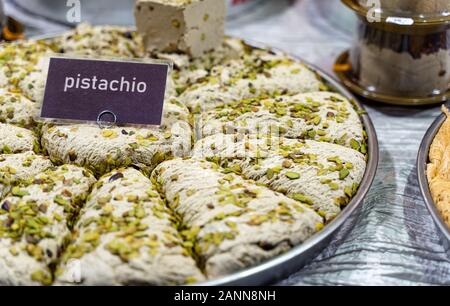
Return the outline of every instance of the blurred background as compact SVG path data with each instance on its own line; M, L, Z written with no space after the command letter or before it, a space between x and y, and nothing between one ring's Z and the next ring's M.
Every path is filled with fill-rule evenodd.
M227 33L254 41L268 43L287 50L321 66L330 71L332 62L338 53L350 45L356 20L353 13L341 4L340 0L227 0L228 7ZM3 0L6 14L15 18L25 25L25 33L27 37L64 32L77 24L68 22L66 16L69 9L68 0ZM95 24L134 25L133 8L134 0L80 0L81 6L81 22L88 22Z

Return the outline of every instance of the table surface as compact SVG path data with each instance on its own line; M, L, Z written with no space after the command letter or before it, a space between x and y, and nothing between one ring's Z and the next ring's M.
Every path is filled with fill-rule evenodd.
M292 275L278 284L286 285L450 285L450 250L445 249L433 221L426 208L418 187L415 163L419 145L426 131L439 113L439 106L429 107L400 107L386 106L365 101L365 106L375 126L380 144L380 163L374 183L364 202L362 209L351 217L327 248L307 266L298 271L292 271ZM333 61L340 53L351 45L353 23L352 14L336 0L270 0L262 3L259 7L229 21L227 25L228 34L265 43L297 55L331 73ZM31 26L28 33L34 34L59 31L65 29L59 25L50 24L46 20L28 16L16 8L11 1L6 0L6 11Z

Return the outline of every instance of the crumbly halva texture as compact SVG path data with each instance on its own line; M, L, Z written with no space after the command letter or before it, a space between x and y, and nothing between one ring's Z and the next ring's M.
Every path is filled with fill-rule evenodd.
M177 87L176 88L178 93L181 93L193 85L200 82L204 82L210 74L213 68L224 64L232 60L239 59L249 48L242 40L234 38L227 37L223 42L216 50L208 52L200 58L191 59L187 54L171 53L151 53L146 56L172 61L174 65L174 70L171 74Z
M58 53L62 53L74 56L94 56L130 58L134 58L143 57L143 49L141 39L134 31L122 27L108 26L95 27L84 23L79 25L76 29L72 30L53 40L52 48ZM40 58L29 72L21 77L17 89L33 101L42 101L45 85L46 75L48 68L48 61L44 58Z
M35 134L30 130L9 124L0 123L0 153L6 154L15 153L20 153L33 150L38 151L39 147L39 143L37 138Z
M76 125L46 125L43 129L42 146L55 164L70 163L87 167L99 175L106 173L116 168L136 165L149 172L161 161L174 156L185 156L190 152L192 144L192 134L190 125L183 121L177 121L170 129L164 130L156 128L145 128L115 127L107 129L102 129L95 125L80 124Z
M229 171L240 174L247 178L269 187L273 190L283 193L295 200L310 206L328 221L336 217L355 194L364 175L366 164L364 155L357 151L338 145L310 140L302 141L291 139L263 136L259 138L246 136L241 139L235 135L216 134L197 142L193 152L193 157L206 159L217 163Z
M102 129L93 124L59 125L47 124L43 127L41 140L43 148L48 154L54 163L58 164L69 163L87 167L98 175L102 175L117 168L136 165L149 172L158 164L164 160L173 157L181 157L186 156L190 153L192 146L192 128L190 122L190 114L186 107L181 103L172 98L165 103L161 127L138 128L132 127L113 127L106 129Z
M35 103L36 107L42 103L44 96L48 70L49 61L45 58L37 64L35 71L31 72L22 79L18 84L19 90L23 95ZM176 89L177 87L171 75L167 76L165 99L170 99L177 95Z
M135 15L137 30L142 36L145 48L150 51L172 52L179 51L184 52L193 57L198 57L209 51L214 49L222 43L224 36L224 27L226 11L225 2L221 0L202 0L180 1L138 0L135 5Z
M35 119L37 115L38 111L38 105L25 97L23 95L14 93L2 92L0 95L0 122L5 123L12 124L27 128L32 128L35 124Z
M202 113L197 121L198 129L200 134L196 138L201 138L219 133L232 134L238 133L243 134L272 134L288 138L303 139L310 139L325 142L329 142L353 148L363 153L367 152L363 128L359 117L352 104L341 95L329 92L316 92L305 94L301 94L294 96L282 96L272 99L248 99L220 105L211 111Z
M223 64L232 59L237 59L250 48L239 39L233 38L226 38L216 50L205 53L202 57L194 59L185 54L170 52L144 52L141 39L135 32L120 27L102 26L93 26L83 23L78 26L75 30L68 32L62 36L53 40L55 50L61 53L77 53L81 55L89 55L123 57L137 57L162 59L172 61L176 69L172 72L171 77L173 77L179 91L195 83L209 75L209 71L215 66ZM117 49L111 49L110 41L119 41ZM28 78L30 82L23 83L34 83L34 75Z
M114 26L94 26L84 23L77 26L74 30L70 31L55 39L53 43L59 47L58 52L73 55L98 56L114 57L133 58L143 56L143 47L141 38L131 29Z
M164 132L158 129L115 128L101 129L94 125L78 125L48 126L44 127L42 142L44 148L54 163L72 163L90 168L97 174L103 174L118 167L135 165L140 166L145 170L149 171L163 160L173 156L185 156L191 150L191 137L190 126L183 121L178 124L173 125L171 130Z
M163 115L161 127L163 129L169 129L175 124L181 122L191 123L192 119L191 120L191 115L189 111L185 105L179 101L174 96L170 96L172 97L166 99L164 104L163 111Z
M447 108L444 105L441 110L446 114L447 118L436 135L430 147L429 156L430 163L427 166L427 174L430 190L435 204L442 216L446 224L450 227L450 114Z
M87 203L75 228L74 241L62 256L61 266L58 270L56 284L105 285L179 285L201 281L205 278L188 251L183 245L183 241L176 227L176 220L149 179L133 168L116 170L106 175L99 180L89 198Z
M49 285L53 282L50 267L55 264L62 250L70 237L70 228L82 204L88 195L91 186L95 181L93 175L86 170L75 166L65 165L53 170L48 170L12 188L11 193L1 202L0 211L0 285L35 285L40 284Z
M214 69L204 82L196 84L190 87L180 96L180 100L184 102L194 113L211 110L220 105L249 98L262 97L268 98L283 95L293 95L301 93L314 92L318 91L323 88L323 84L314 73L301 63L281 54L260 54L256 51L249 56L242 59L231 61Z
M44 97L44 93L46 84L49 62L49 58L43 58L35 67L34 71L31 72L25 76L23 78L18 84L19 90L23 95L38 105L41 105Z
M29 152L14 154L4 154L0 155L0 198L2 198L16 185L31 178L54 166L53 165L48 157L35 154L34 152L28 151Z
M54 45L43 41L28 40L24 41L9 43L5 43L0 46L0 87L5 90L18 93L21 93L24 85L23 81L29 74L40 70L41 64L40 64L46 56L54 53Z
M191 246L207 276L211 278L220 277L261 262L288 250L292 247L301 243L323 227L322 218L307 206L269 189L244 180L238 176L220 169L216 164L205 161L192 159L177 159L162 163L153 171L152 179L159 185L161 190L165 195L170 207L178 214L185 229L182 233L186 239L191 242Z

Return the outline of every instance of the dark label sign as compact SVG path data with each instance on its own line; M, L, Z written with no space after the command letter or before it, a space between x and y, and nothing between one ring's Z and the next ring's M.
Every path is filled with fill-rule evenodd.
M76 59L52 57L50 59L47 79L41 113L41 118L52 119L60 119L82 121L98 121L100 114L108 114L114 116L114 121L118 124L161 125L163 107L169 64L161 63L128 62L85 59Z

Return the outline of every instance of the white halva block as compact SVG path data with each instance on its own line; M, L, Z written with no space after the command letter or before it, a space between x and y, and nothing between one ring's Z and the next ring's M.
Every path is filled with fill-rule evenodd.
M224 25L226 13L225 1L221 0L140 0L136 2L135 11L136 23L138 31L143 37L145 48L149 51L175 52L179 51L184 52L194 57L200 56L206 52L214 49L220 45L224 38Z

